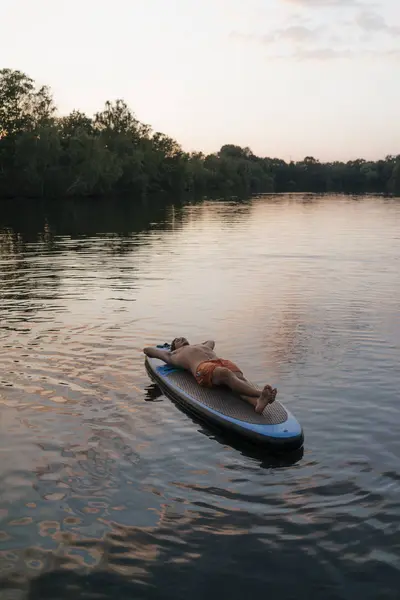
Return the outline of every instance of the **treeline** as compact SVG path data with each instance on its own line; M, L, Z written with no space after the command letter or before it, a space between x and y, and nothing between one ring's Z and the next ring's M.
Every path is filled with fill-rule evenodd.
M37 88L34 81L22 72L3 68L0 72L0 197L56 197L116 194L185 193L204 195L246 195L265 192L315 192L382 193L400 194L400 155L373 162L361 159L347 162L322 163L309 156L302 161L289 163L275 158L263 158L255 156L250 149L229 144L222 147L218 153L206 155L200 152L188 153L173 139L164 134L152 131L151 127L138 121L124 101L106 102L104 109L90 117L76 110L67 116L59 117L51 93L48 87Z

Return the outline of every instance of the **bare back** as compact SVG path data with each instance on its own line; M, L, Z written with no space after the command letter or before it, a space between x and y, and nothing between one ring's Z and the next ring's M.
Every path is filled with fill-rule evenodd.
M171 353L171 363L190 371L195 374L198 366L201 362L218 358L213 349L206 345L201 344L197 345L190 345L184 346L176 350Z

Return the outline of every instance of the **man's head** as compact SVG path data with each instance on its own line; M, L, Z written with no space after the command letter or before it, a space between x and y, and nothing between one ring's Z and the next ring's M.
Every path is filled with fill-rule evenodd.
M188 340L184 337L178 337L173 340L171 344L171 351L173 351L185 346L189 345L189 344Z

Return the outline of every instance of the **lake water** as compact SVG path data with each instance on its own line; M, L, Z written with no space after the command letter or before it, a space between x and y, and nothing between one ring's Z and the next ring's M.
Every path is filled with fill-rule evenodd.
M182 599L266 597L286 599L398 599L400 592L400 200L379 198L324 197L295 195L258 198L248 202L206 202L188 205L134 202L0 203L0 599ZM277 458L227 438L191 418L159 392L146 375L141 348L181 335L196 343L212 337L221 356L237 361L254 383L278 385L280 400L299 418L305 433L304 452Z

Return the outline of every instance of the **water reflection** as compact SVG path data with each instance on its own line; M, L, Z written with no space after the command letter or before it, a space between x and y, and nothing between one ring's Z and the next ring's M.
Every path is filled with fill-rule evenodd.
M400 210L398 203L379 198L363 199L293 195L273 196L242 202L169 203L162 199L147 201L99 201L2 204L0 223L0 516L0 596L5 598L134 597L195 597L277 593L283 598L305 596L331 598L396 598L400 551L397 541L400 523L397 414L399 342L398 298L400 294L399 239ZM306 430L307 448L292 456L273 456L198 421L162 395L146 376L141 349L145 345L171 339L182 334L194 341L215 337L219 354L236 361L258 385L270 380L279 387L280 398L296 415Z
M256 461L261 468L269 468L290 466L300 461L304 453L303 447L293 452L286 452L282 453L270 448L262 447L245 440L233 432L229 432L222 430L216 425L203 420L197 415L173 399L165 396L160 388L155 384L149 384L145 390L145 400L148 402L159 402L163 401L172 402L177 408L187 415L198 428L198 432L219 443L225 447L228 445L235 449L243 455Z

